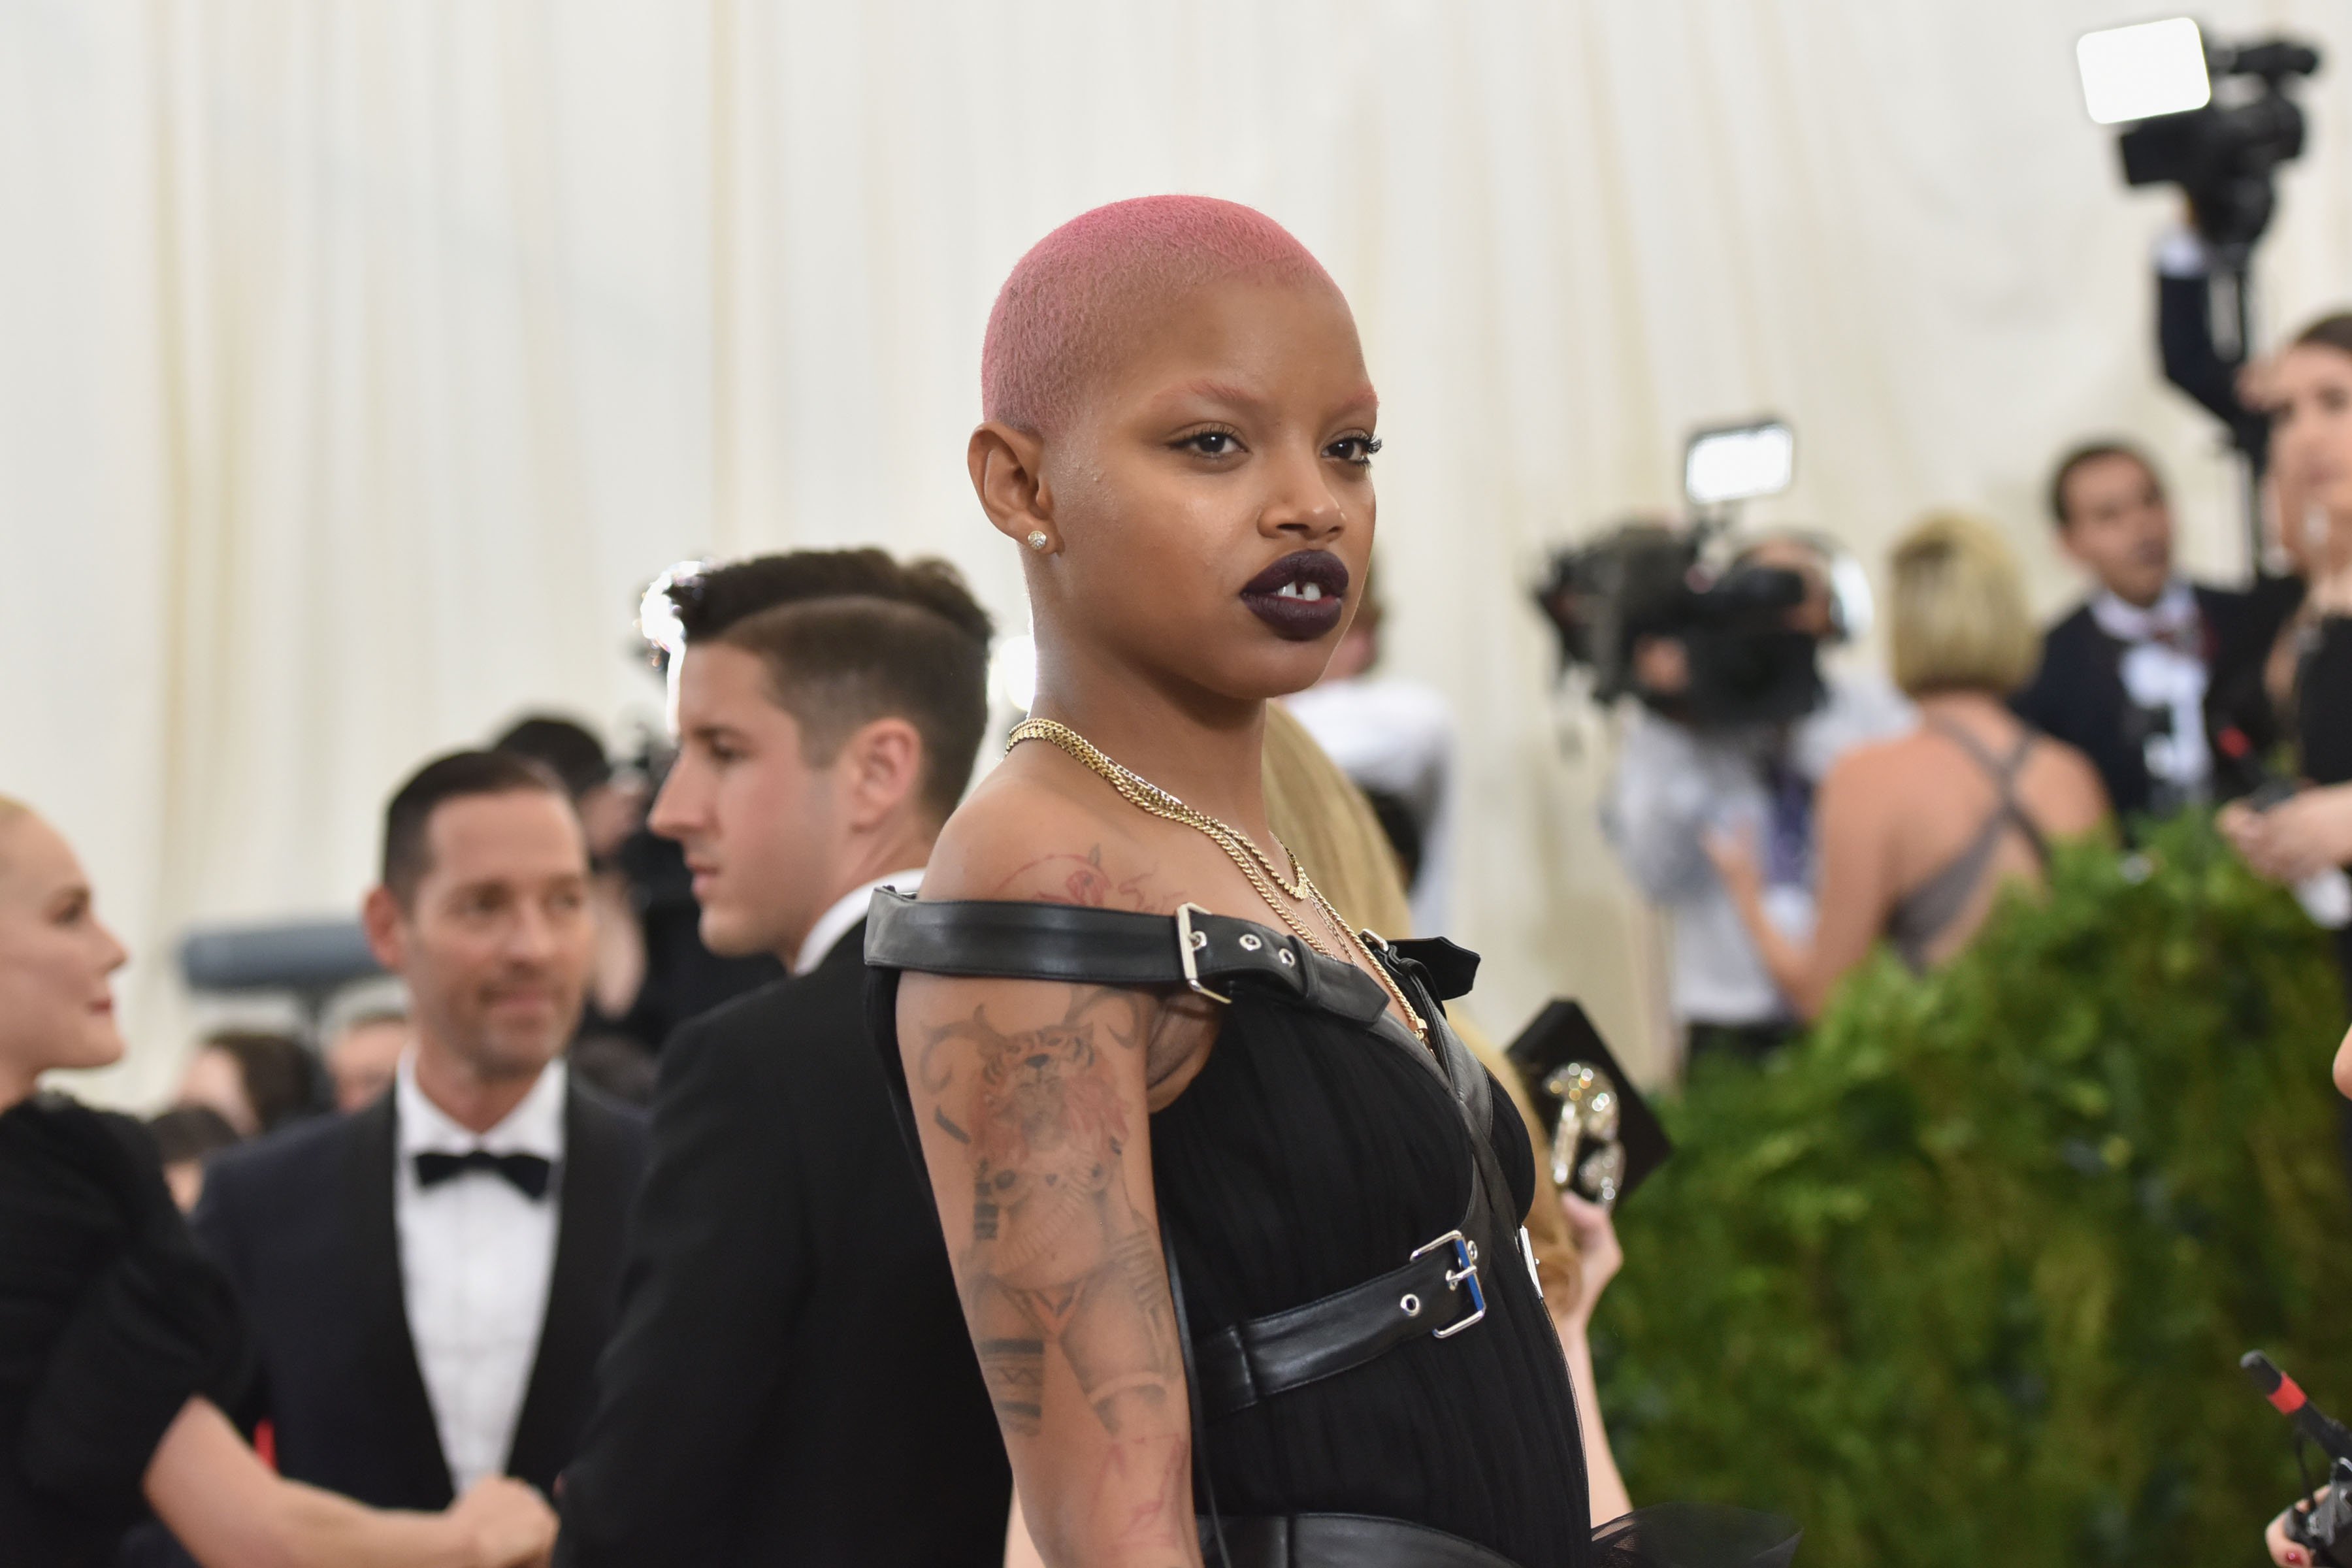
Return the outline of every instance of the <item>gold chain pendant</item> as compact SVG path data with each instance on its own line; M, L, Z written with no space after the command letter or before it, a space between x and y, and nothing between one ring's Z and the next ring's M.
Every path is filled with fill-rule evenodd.
M1286 903L1275 896L1276 889L1318 912L1347 948L1352 948L1391 1000L1414 1036L1426 1046L1429 1028L1385 966L1309 879L1291 850L1276 841L1290 863L1291 878L1286 881L1273 862L1247 834L1183 802L1180 797L1117 762L1073 729L1054 720L1030 719L1016 726L1007 737L1005 751L1032 739L1051 744L1104 779L1123 799L1150 815L1192 828L1217 844L1234 862L1270 910L1315 952L1336 962L1349 962L1319 941Z

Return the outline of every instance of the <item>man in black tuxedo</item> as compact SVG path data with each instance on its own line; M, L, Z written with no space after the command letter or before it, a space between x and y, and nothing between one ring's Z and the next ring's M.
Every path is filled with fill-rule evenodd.
M2191 583L2175 573L2172 516L2161 481L2146 456L2121 442L2102 441L2077 447L2062 460L2052 481L2050 502L2063 547L2099 584L2093 595L2047 632L2040 670L2011 704L2026 721L2085 752L2098 769L2119 816L2160 815L2251 789L2250 763L2273 739L2262 686L2262 663L2294 600L2269 584L2243 593Z
M644 1170L647 1137L642 1116L571 1079L560 1055L576 1027L593 955L584 836L562 786L539 764L502 753L468 752L430 762L395 795L387 812L381 884L367 895L363 921L376 955L409 986L413 1036L390 1090L356 1113L303 1124L226 1155L212 1165L194 1224L200 1241L230 1275L259 1346L262 1386L247 1417L269 1423L281 1473L377 1506L437 1510L484 1474L507 1472L549 1490L575 1449L593 1405L594 1367L614 1321L625 1219Z
M874 550L764 557L717 569L671 588L685 641L676 683L679 752L649 822L685 847L708 946L720 953L773 952L793 973L682 1026L662 1050L646 1189L630 1230L620 1321L601 1369L601 1398L582 1452L564 1477L557 1563L583 1568L648 1564L995 1568L1004 1552L1011 1475L966 1330L933 1202L902 1138L865 1020L864 912L877 887L912 888L970 774L984 723L988 619L947 566L899 563Z

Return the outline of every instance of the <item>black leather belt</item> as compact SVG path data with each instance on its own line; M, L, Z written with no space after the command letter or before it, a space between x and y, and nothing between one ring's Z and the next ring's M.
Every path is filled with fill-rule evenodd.
M866 955L868 964L944 974L1008 977L1118 986L1256 983L1359 1022L1375 1020L1387 1006L1386 995L1374 979L1350 964L1325 960L1294 935L1187 906L1178 917L1038 903L987 901L920 901L886 889L874 895L866 920ZM1440 939L1394 944L1394 952L1423 967L1440 1000L1466 992L1476 969L1475 956Z
M1356 1286L1287 1310L1234 1325L1194 1344L1196 1384L1205 1415L1225 1416L1273 1395L1364 1364L1419 1333L1447 1339L1483 1320L1487 1307L1478 1271L1482 1257L1479 1241L1457 1228L1424 1244L1403 1267Z
M1204 1560L1222 1568L1517 1568L1507 1558L1458 1536L1401 1521L1349 1514L1302 1514L1277 1518L1223 1519L1220 1527L1204 1519L1201 1522ZM1215 1542L1221 1527L1224 1558L1221 1563Z

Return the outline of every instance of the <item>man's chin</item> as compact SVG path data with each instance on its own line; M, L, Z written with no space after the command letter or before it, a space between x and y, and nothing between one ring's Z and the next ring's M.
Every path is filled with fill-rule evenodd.
M726 958L745 958L776 952L781 941L768 926L744 912L707 905L700 915L698 932L704 945L715 955Z

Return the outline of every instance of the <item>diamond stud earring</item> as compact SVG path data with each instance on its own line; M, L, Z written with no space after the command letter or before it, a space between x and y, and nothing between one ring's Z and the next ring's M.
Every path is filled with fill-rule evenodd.
M1029 531L1024 542L1034 550L1041 552L1045 551L1050 542L1047 534L1042 530Z

